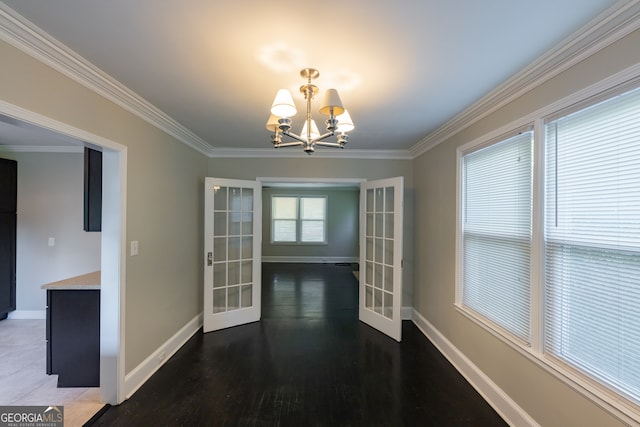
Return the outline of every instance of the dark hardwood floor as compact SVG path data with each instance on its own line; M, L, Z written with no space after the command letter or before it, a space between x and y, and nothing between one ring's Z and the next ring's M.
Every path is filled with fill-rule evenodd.
M507 425L410 321L403 322L403 341L398 343L358 321L358 294L357 281L348 266L305 264L263 264L262 321L207 334L198 333L191 339L126 402L108 409L88 424L98 426L483 426L503 426Z

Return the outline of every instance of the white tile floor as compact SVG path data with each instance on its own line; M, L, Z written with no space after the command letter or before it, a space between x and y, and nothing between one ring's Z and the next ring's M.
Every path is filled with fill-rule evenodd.
M99 402L99 388L57 388L57 375L46 375L46 348L45 337L46 329L45 320L28 320L9 319L0 321L0 405L31 405L64 406L65 427L81 426L105 405Z

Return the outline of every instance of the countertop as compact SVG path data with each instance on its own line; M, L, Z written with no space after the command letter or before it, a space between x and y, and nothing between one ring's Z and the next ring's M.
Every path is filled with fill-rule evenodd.
M100 270L95 272L89 273L50 283L41 285L41 289L54 290L100 290L101 274Z

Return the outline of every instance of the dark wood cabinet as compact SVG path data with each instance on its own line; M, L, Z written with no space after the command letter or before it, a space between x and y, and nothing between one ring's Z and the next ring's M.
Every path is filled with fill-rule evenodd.
M98 387L100 382L100 291L94 289L68 290L70 289L56 290L47 289L46 337L47 341L47 363L46 370L47 374L58 374L58 387Z
M17 161L6 159L0 159L0 319L5 319L8 315L8 313L16 309L16 238L17 216Z
M102 194L102 152L85 147L84 152L84 231L101 231Z

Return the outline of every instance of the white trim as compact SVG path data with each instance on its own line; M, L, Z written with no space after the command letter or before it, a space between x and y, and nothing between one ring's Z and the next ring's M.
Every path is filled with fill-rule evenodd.
M101 245L101 259L100 338L100 393L102 401L106 403L118 404L125 400L124 385L125 371L126 279L126 264L127 162L127 148L119 150L103 149L102 162L103 184Z
M12 320L35 319L46 319L46 310L16 310L8 313L8 319Z
M192 337L199 331L202 326L202 312L196 316L184 326L175 334L159 347L125 377L125 394L127 399L131 397L156 371L161 367Z
M640 27L640 1L618 1L618 2L521 71L414 145L409 150L414 159L496 111L510 102L535 88L576 64L617 41Z
M45 146L23 145L0 145L0 152L12 152L16 153L20 152L35 153L83 153L84 147L80 146Z
M401 319L404 320L413 320L413 315L414 311L413 307L409 306L404 306L402 307L401 308Z
M455 346L439 331L416 310L413 311L413 322L426 337L464 377L509 425L516 426L539 426L539 424L514 401Z
M327 185L329 187L333 185L339 186L344 185L353 185L353 189L360 189L360 184L368 180L365 178L324 178L320 177L316 178L290 177L257 177L256 180L261 182L262 186L267 186L272 183L283 184L283 183L292 184L311 184Z
M4 115L54 132L86 143L110 149L116 151L124 151L126 147L118 143L64 123L42 115L2 100L0 100L0 112ZM2 5L0 1L0 12Z
M263 256L261 260L265 263L335 263L358 263L360 258L356 257L335 257L313 256Z

